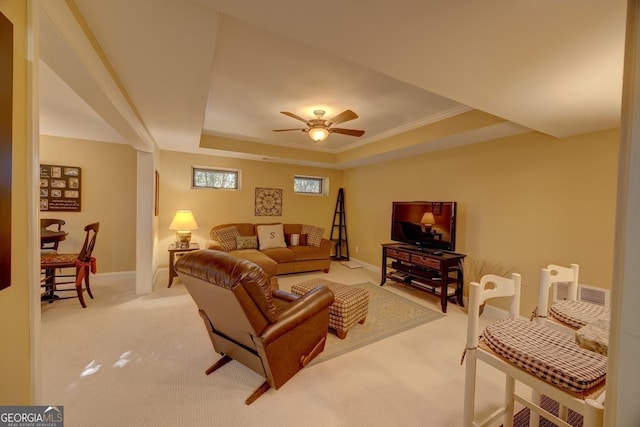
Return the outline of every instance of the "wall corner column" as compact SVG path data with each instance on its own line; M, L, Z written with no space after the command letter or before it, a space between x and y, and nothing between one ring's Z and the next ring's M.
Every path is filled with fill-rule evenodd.
M153 231L154 199L154 154L152 153L137 151L137 198L136 221L136 294L144 294L152 292L153 288L153 244L154 240Z

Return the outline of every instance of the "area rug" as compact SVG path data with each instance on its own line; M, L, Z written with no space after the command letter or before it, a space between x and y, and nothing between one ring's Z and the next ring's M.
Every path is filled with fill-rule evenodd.
M514 427L529 427L529 420L530 410L526 407L514 415ZM541 395L541 407L544 409L557 416L558 414L558 403L547 396ZM583 417L579 414L569 409L567 422L574 427L583 427ZM542 417L540 419L540 427L557 427L556 424Z
M324 351L309 364L317 364L407 330L440 318L444 317L443 313L428 308L411 301L372 283L364 283L351 286L366 289L369 293L369 309L365 324L357 324L348 331L346 338L342 340L333 334L329 333Z

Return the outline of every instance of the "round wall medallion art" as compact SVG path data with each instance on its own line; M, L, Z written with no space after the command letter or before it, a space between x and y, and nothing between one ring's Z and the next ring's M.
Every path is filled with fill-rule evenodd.
M282 189L262 188L255 188L255 216L282 216Z

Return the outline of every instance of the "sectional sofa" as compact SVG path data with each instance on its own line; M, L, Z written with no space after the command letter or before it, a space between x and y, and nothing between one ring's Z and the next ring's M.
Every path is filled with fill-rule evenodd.
M321 270L328 273L330 266L330 260L331 242L323 237L323 229L312 225L272 223L267 224L232 223L214 226L210 232L210 239L207 243L207 248L220 250L251 261L260 266L271 277L283 274Z

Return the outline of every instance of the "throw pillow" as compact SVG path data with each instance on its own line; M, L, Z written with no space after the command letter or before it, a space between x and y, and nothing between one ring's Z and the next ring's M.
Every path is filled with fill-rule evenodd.
M306 246L307 244L307 234L291 234L285 233L285 239L287 246Z
M272 248L283 248L287 246L284 237L283 224L275 224L271 225L260 225L256 226L257 234L258 238L259 248L261 250Z
M246 249L256 249L258 246L257 240L257 236L253 235L254 236L244 236L238 235L236 239L237 245L237 250Z
M292 246L291 243L291 238L292 234L290 233L285 233L285 242L287 246Z
M223 247L226 252L236 250L237 246L237 237L239 234L238 230L236 226L230 226L224 228L216 229L211 231L211 237L219 242Z
M310 225L303 224L301 232L302 231L303 234L307 234L307 242L309 246L313 246L320 247L321 245L324 229Z

